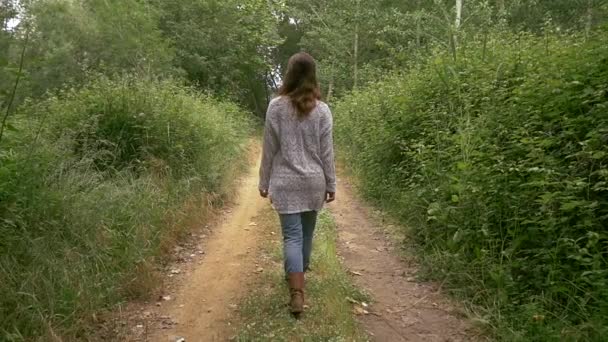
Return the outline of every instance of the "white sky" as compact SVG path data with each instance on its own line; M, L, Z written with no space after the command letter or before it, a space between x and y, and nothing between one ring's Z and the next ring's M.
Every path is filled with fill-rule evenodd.
M20 22L19 19L15 18L8 20L7 27L10 31L11 30L16 27L19 23Z

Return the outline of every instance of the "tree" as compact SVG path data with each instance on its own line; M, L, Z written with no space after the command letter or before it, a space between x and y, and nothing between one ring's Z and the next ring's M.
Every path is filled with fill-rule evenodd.
M166 38L172 41L177 53L177 66L183 70L188 80L195 84L216 94L234 99L259 113L265 112L268 77L270 73L271 48L279 41L276 32L277 20L270 11L269 3L265 0L250 0L246 1L228 0L151 0L150 3L160 10L160 26Z
M108 75L113 75L127 72L153 75L157 77L172 73L173 52L167 40L163 38L157 26L157 14L154 9L137 0L86 0L78 2L63 0L48 1L41 0L27 3L24 9L25 13L21 26L28 25L31 29L31 46L25 59L27 95L36 97L44 95L47 91L63 87L68 84L76 86L86 81L91 73L102 73Z

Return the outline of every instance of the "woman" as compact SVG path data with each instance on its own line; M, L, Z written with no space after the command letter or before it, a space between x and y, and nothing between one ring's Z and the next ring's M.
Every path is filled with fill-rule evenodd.
M316 76L316 67L314 59L306 53L298 53L290 58L283 84L279 91L280 96L271 101L267 110L259 188L261 196L265 198L270 196L272 204L279 214L283 233L285 269L290 289L290 310L295 315L302 313L304 304L304 273L309 267L313 236L318 212L322 209L324 202L331 202L335 200L336 183L332 133L332 117L328 106L320 100L320 91Z

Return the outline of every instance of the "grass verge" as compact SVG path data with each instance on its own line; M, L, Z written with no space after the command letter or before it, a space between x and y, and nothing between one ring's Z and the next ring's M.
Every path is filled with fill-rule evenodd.
M165 261L164 256L190 229L209 219L217 207L230 198L230 184L246 162L244 155L250 129L248 115L236 106L200 94L175 82L141 79L135 76L114 79L98 78L83 88L65 91L36 103L28 103L18 109L13 118L15 129L5 134L0 151L0 291L0 341L90 341L106 312L129 300L148 298L159 284L156 268Z
M276 214L268 207L257 219L259 227L269 237L262 249L261 256L263 268L269 270L263 273L257 284L240 307L240 328L236 340L243 341L259 340L288 341L368 341L367 337L354 318L351 301L363 302L368 300L365 294L353 285L339 261L336 248L336 231L334 222L326 211L321 214L317 228L314 244L312 270L307 276L306 291L306 300L309 307L301 319L296 320L289 314L287 305L289 294L284 278L282 266L282 250L280 226Z

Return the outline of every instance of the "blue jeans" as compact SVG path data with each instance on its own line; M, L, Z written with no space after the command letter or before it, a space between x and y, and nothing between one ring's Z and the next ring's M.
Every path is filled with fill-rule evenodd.
M284 244L283 248L284 254L284 266L286 274L297 272L304 272L308 267L310 263L310 259L312 248L312 241L317 219L317 211L311 211L294 214L279 214L282 228Z

